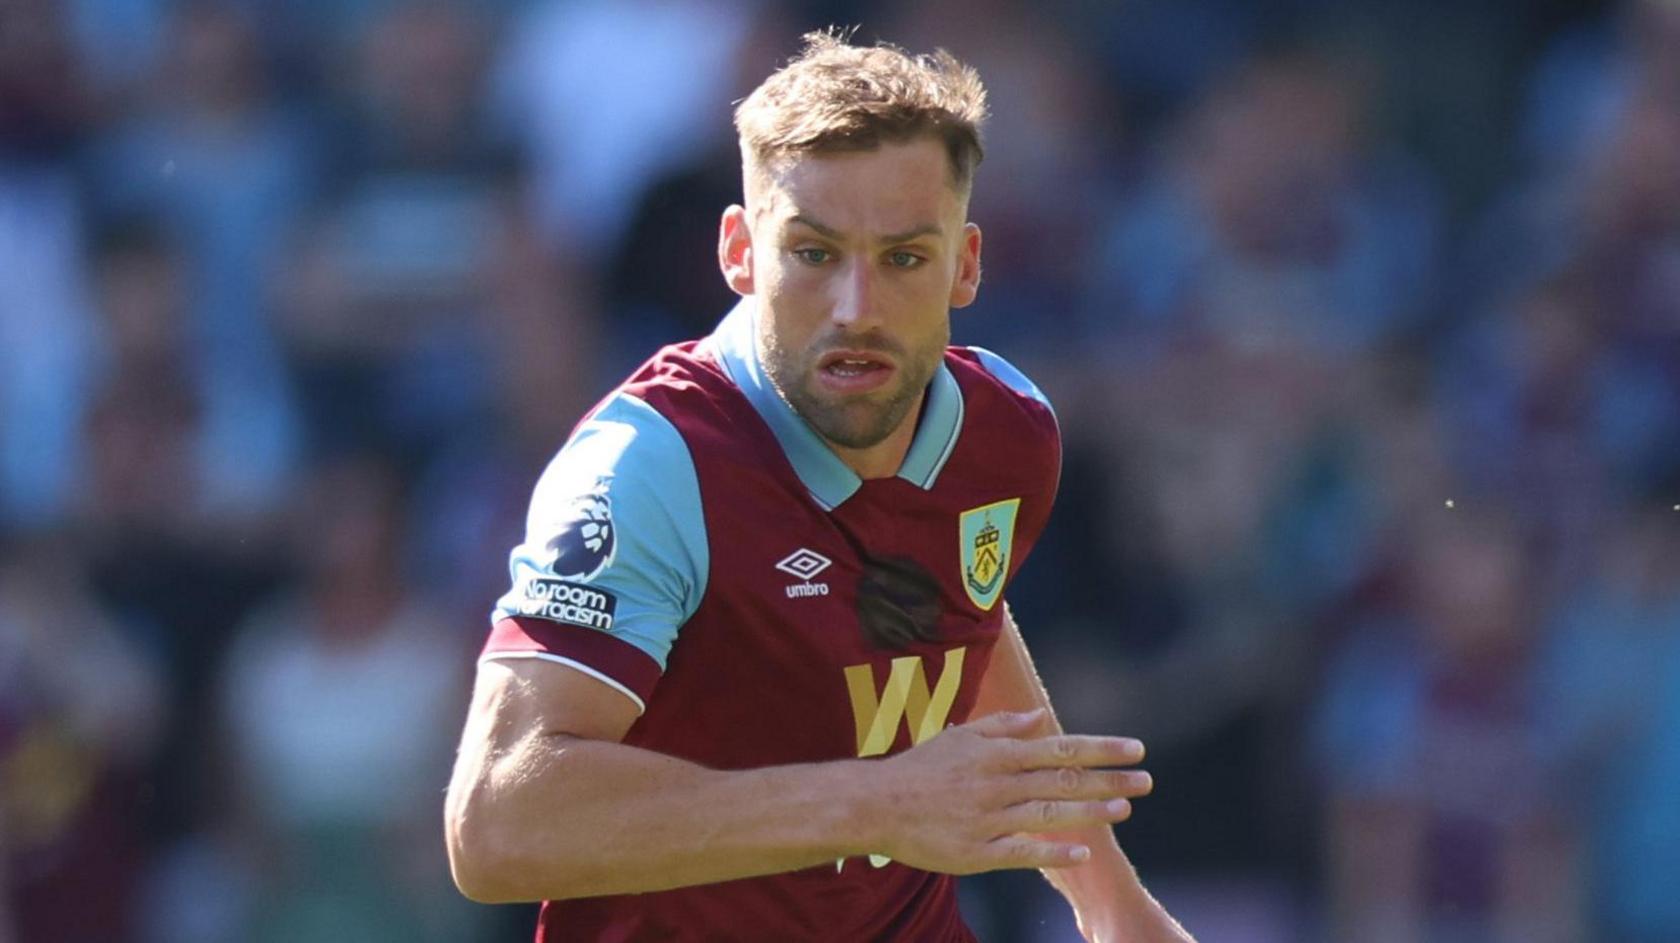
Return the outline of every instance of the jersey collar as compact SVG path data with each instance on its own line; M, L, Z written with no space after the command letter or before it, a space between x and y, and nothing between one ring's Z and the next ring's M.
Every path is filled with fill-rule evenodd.
M853 495L863 481L849 468L781 396L764 372L757 353L755 320L757 307L750 298L743 298L718 326L712 336L719 361L770 428L802 482L820 505L831 511ZM932 488L954 447L963 422L964 407L961 389L945 363L941 362L930 384L918 426L897 476L926 490Z

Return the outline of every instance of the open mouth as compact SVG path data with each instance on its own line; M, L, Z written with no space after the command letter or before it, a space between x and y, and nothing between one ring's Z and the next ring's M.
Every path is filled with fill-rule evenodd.
M884 356L868 352L854 351L837 351L824 355L817 364L818 373L825 385L842 392L866 392L882 385L890 378L895 369L891 361Z
M847 377L860 376L873 371L887 369L884 365L874 361L846 359L837 361L828 365L825 369L838 376Z

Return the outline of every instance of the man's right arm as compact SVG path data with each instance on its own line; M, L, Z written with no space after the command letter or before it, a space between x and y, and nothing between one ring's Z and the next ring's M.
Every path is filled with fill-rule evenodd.
M720 772L619 742L636 717L637 705L617 690L565 665L530 659L483 661L446 802L446 836L452 872L463 894L483 902L529 901L652 891L795 870L862 854L884 854L912 867L952 873L1075 865L1090 854L1082 845L1031 838L1027 833L1073 830L1124 818L1125 800L1139 794L1140 777L1107 769L1137 761L1143 748L1123 738L1063 736L1026 739L1042 719L1035 714L997 714L952 729L904 753L881 760L849 760ZM1067 769L1095 769L1095 775L1068 776Z

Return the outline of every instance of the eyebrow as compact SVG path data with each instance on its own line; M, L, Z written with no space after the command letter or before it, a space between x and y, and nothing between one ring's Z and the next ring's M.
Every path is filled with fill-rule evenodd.
M885 243L898 243L907 242L925 235L942 235L942 227L936 223L926 223L905 232L885 235L879 241ZM790 224L797 223L805 226L830 239L838 241L843 235L837 230L802 214L798 214L789 219Z

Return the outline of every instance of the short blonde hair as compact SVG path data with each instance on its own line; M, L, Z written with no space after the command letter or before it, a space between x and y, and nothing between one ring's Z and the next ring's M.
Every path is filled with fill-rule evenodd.
M902 142L925 134L937 137L946 146L954 187L966 193L983 155L981 129L987 114L986 92L977 72L941 48L930 55L913 55L889 43L866 47L849 45L849 33L830 30L805 34L803 51L768 78L735 108L735 123L747 171L799 154L872 150L885 142Z

